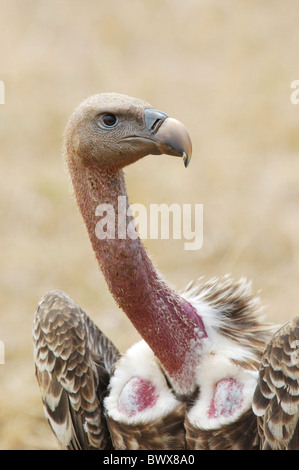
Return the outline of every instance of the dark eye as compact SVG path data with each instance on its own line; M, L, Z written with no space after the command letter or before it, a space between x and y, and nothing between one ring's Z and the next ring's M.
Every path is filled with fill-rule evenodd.
M110 113L108 113L101 115L98 119L98 125L100 125L102 127L113 127L118 123L118 119L114 114Z

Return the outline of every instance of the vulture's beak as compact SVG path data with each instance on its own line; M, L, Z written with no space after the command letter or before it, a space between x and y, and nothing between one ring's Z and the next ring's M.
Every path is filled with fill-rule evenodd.
M160 153L182 157L186 168L191 160L192 150L192 145L190 136L184 125L179 121L168 116L163 112L153 109L147 108L144 112L146 130L151 134L151 139L155 144L159 153Z

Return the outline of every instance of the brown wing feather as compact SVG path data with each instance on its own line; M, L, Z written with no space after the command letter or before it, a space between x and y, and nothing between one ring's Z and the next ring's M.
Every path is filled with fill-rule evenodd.
M258 417L259 432L261 437L262 448L267 449L299 449L299 317L296 317L294 320L287 324L277 332L267 346L262 361L260 369L258 385L254 395L253 404L253 409Z
M115 347L93 323L81 309L65 294L59 291L54 291L46 294L40 302L34 319L33 330L35 364L37 379L40 387L45 413L55 435L63 448L70 449L102 449L111 448L111 442L102 406L102 401L107 389L112 368L119 355Z
M192 425L186 417L185 421L187 449L192 450L257 450L259 446L256 418L251 409L249 409L236 421L216 429L210 430L200 429Z
M113 441L113 445L116 450L181 450L185 449L185 432L184 425L185 405L181 404L167 416L155 419L152 423L132 425L115 421L109 417L107 418L110 432Z

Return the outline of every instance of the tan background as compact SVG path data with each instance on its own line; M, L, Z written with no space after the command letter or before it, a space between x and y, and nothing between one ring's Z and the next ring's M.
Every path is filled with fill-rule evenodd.
M194 153L189 169L185 170L181 161L170 157L149 157L126 170L129 194L133 203L204 203L204 246L198 252L184 251L183 241L161 240L145 242L157 265L171 283L181 289L191 280L202 275L211 276L230 272L235 277L245 276L253 279L254 290L260 290L268 320L284 321L298 314L299 220L299 134L298 130L299 106L290 103L291 82L299 77L299 3L295 0L286 2L263 0L240 1L168 0L88 0L1 0L0 29L0 78L5 84L5 104L0 106L1 175L0 194L1 211L0 260L1 293L0 339L5 345L5 364L0 366L0 449L34 449L57 448L43 415L39 393L34 375L31 333L32 318L39 298L47 289L60 288L72 296L123 351L139 336L115 305L98 270L82 222L71 194L61 155L62 136L68 116L80 101L91 94L103 91L117 91L146 99L154 106L183 121L192 135Z

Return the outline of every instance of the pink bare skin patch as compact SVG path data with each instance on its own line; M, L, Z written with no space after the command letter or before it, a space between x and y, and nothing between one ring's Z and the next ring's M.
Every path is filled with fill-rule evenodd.
M118 399L118 409L129 417L133 417L138 413L146 409L151 408L156 404L158 397L155 386L149 380L143 379L139 377L132 377L125 385L122 390Z
M213 396L208 413L208 418L229 417L235 414L241 407L243 403L243 386L236 380L232 378L224 378L226 379L219 380L216 385Z

